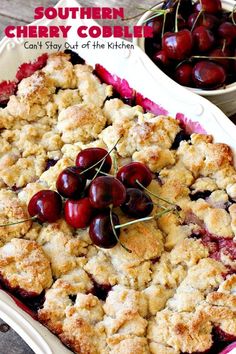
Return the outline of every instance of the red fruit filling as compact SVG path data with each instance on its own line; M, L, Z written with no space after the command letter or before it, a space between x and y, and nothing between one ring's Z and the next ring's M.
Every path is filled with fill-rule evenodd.
M17 89L17 83L14 81L4 81L0 83L0 105L1 107L5 107L7 104L9 100L10 96L15 94Z
M225 332L219 327L215 327L215 332L216 336L220 342L231 342L236 340L236 336L233 335Z
M24 289L17 287L14 288L10 286L9 282L0 275L0 289L7 293L14 301L18 307L19 307L24 311L30 315L32 317L37 320L37 313L38 311L42 306L45 300L45 294L44 290L41 294L38 294L34 292L29 292Z
M35 61L27 63L22 63L24 64L20 65L16 74L16 79L19 81L30 76L36 71L42 69L46 64L48 58L48 54L46 53L38 57Z
M91 293L99 299L103 301L105 301L108 295L109 291L111 291L112 287L110 284L100 284L93 280L93 289L92 287Z
M234 239L226 238L220 238L213 235L207 232L207 230L202 229L201 231L191 236L201 239L203 244L208 248L209 252L209 256L214 259L220 261L221 259L222 254L228 256L232 261L236 260L236 243L232 240ZM188 222L191 222L191 220L194 220L194 216L193 219L187 219Z
M113 86L115 90L120 96L126 100L130 99L133 104L135 104L134 103L143 107L145 111L148 111L154 114L164 115L168 115L168 111L167 111L162 107L153 102L147 98L146 98L139 93L135 92L129 85L127 81L124 79L122 79L115 75L110 74L102 65L98 64L96 64L95 69L95 74L99 77L101 81Z

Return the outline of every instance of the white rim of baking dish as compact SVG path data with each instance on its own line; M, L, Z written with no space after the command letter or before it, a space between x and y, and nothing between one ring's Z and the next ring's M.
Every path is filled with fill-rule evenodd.
M214 90L204 90L196 88L186 87L186 88L194 93L199 94L205 96L216 96L236 91L236 82L230 84L225 86L225 88L222 88ZM233 0L221 0L223 8L226 10L231 11L235 5L235 1ZM137 25L144 25L145 21L154 14L150 11L146 11L142 16L137 23ZM144 43L145 45L145 39L143 38L134 38L133 43L138 46L145 52L145 48ZM152 9L156 9L160 8L163 4L159 4L155 6L154 5ZM156 67L157 70L160 70L157 66Z
M222 141L232 146L236 158L236 127L218 108L208 101L200 96L196 95L175 83L159 70L154 73L155 66L142 50L136 46L134 50L123 50L119 52L119 55L106 51L105 52L97 51L96 55L92 55L90 50L79 51L79 54L90 64L94 66L97 63L103 65L109 72L127 80L133 88L155 102L160 104L167 109L169 114L174 116L179 112L183 113L202 125L205 130L210 133L212 129L217 141ZM34 350L36 354L59 354L72 353L60 341L58 338L37 321L16 305L12 298L3 291L0 291L0 317L10 325L29 345ZM30 52L23 51L23 41L20 39L14 39L4 38L0 43L0 61L4 67L8 67L9 71L4 70L7 76L1 78L9 79L13 78L19 65L24 62L34 59L46 50ZM75 39L75 28L79 25L98 25L94 20L77 20L75 21L70 21L74 31L68 41L72 43ZM76 0L60 0L56 7L80 6ZM32 23L41 25L58 24L64 22L59 20L53 20L51 21L43 19ZM123 42L128 44L128 42L114 38L110 40L119 43ZM106 42L106 39L101 39L102 44ZM236 353L235 348L230 354ZM60 43L66 40L59 39Z

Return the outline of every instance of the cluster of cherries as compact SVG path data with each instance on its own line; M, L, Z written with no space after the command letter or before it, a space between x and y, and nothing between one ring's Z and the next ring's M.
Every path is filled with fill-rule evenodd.
M221 0L201 0L192 4L192 0L165 0L161 10L153 10L153 15L147 24L153 28L154 37L146 39L145 44L145 51L158 67L181 85L203 89L216 89L226 84L234 82L236 78L236 12L228 13L222 10Z
M82 150L78 155L75 162L75 166L68 167L59 174L56 184L57 191L47 190L40 191L33 196L29 202L28 207L28 211L31 217L41 222L54 222L60 218L64 208L64 217L67 223L75 228L85 228L89 226L89 235L94 244L103 248L112 248L119 242L120 228L138 222L152 219L170 211L176 208L173 203L164 201L172 205L170 209L162 206L162 211L158 214L154 216L149 216L153 209L153 202L146 187L152 182L152 174L148 167L141 163L137 162L132 162L121 167L115 176L109 175L112 165L112 160L109 152L104 149L95 147ZM115 207L119 207L125 215L136 219L122 225L120 224L118 215L113 212ZM122 246L127 249L123 244Z

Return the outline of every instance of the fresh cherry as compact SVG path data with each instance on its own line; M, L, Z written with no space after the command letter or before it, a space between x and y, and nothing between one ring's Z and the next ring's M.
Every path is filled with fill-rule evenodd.
M101 171L107 173L110 171L112 164L112 160L110 156L106 150L101 148L96 147L94 148L88 148L83 150L77 155L76 162L76 166L84 170L89 170L85 172L84 173L85 177L89 179L92 179L96 173L96 169L99 169L102 164ZM105 159L103 166L101 159ZM90 167L95 166L92 168Z
M178 24L178 29L180 30L186 28L186 22L184 18L179 14L177 18Z
M68 199L65 204L64 211L65 219L67 223L71 226L75 228L85 228L89 226L91 219L93 215L94 211L90 202L89 198L86 197L79 200L72 200Z
M151 27L153 32L153 35L156 36L160 35L162 31L163 23L163 17L161 16L159 16L155 18L149 21L148 20L147 26Z
M194 26L194 28L198 26L203 26L208 29L211 30L212 30L216 27L219 22L218 18L216 16L209 14L202 13L199 17L199 15L198 13L194 13L190 15L188 19L188 26L191 30ZM193 25L195 24L195 26Z
M136 181L140 183L145 187L146 187L151 183L152 179L152 174L148 167L143 164L139 162L132 162L120 168L117 174L117 178L127 187L140 188Z
M211 49L213 46L215 42L215 40L214 36L211 31L206 28L203 26L199 26L194 29L193 34L194 45L197 51L203 53L201 52L205 52Z
M121 210L127 215L131 217L138 218L142 218L147 216L152 212L153 208L153 204L152 200L149 196L141 190L136 188L128 188L125 203L121 205Z
M218 35L222 38L226 40L228 45L231 44L236 37L236 25L230 22L224 22L219 26L218 31Z
M190 31L186 29L184 29L177 32L169 32L165 33L162 39L162 48L166 53L169 58L175 60L183 60L188 57L191 53L193 42L192 35Z
M86 184L86 180L85 176L81 173L81 168L73 166L69 167L68 167L62 171L59 175L57 179L56 186L58 191L63 197L68 198L78 199L80 197L84 190Z
M126 191L124 186L117 178L108 176L101 176L93 180L90 186L89 193L89 198L91 203L94 208L100 209L104 209L112 205L112 206L117 207L124 203L126 196Z
M210 61L203 60L196 64L193 69L193 80L196 86L196 87L200 88L209 89L214 89L218 88L224 84L226 79L226 74L224 68L218 64L215 63Z
M170 61L165 51L164 50L160 50L154 54L152 58L155 64L159 66L162 70L164 70L169 67L170 63Z
M214 14L215 14L219 13L222 9L221 0L201 0L201 1L195 4L194 7L194 11L198 12L203 11L207 13Z
M229 59L214 59L218 57L224 58L225 57L229 57L231 56L231 52L226 48L224 50L219 48L215 48L217 49L213 49L209 54L210 57L213 57L214 62L218 63L219 64L224 67L225 70L228 71L230 67L230 63L231 64Z
M49 190L41 190L32 197L29 202L28 207L28 211L31 217L33 217L37 216L37 219L42 222L47 222L51 223L56 221L61 217L62 205L62 201L61 197L57 192Z
M93 243L99 247L109 249L109 248L113 248L118 242L117 238L115 236L111 223L111 219L109 213L102 213L94 217L90 224L89 233L91 239ZM118 225L120 224L118 216L114 213L112 213L112 217L113 225ZM117 229L116 233L119 238L120 233L120 229Z
M155 36L154 38L146 38L145 43L145 51L149 57L152 57L153 56L155 52L159 51L161 49L161 45L158 41L157 43Z
M181 85L191 87L192 83L192 72L193 66L191 63L187 62L183 62L176 67L174 76L176 81Z

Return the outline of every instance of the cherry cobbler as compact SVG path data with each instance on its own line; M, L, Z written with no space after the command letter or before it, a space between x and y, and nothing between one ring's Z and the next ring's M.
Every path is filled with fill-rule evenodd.
M36 311L37 319L60 338L63 343L77 354L146 354L217 353L236 338L236 175L231 150L227 145L213 142L213 136L197 134L188 135L177 119L166 116L156 116L137 105L127 105L122 97L118 97L112 86L101 82L94 71L73 53L49 54L43 67L29 70L31 76L24 75L14 88L14 93L0 110L1 143L0 148L0 286Z

